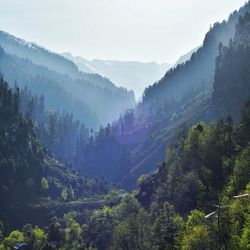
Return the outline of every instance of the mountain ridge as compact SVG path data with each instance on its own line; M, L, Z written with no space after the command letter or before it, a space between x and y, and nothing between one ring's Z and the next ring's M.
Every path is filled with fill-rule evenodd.
M128 89L132 89L135 93L137 100L140 97L145 87L151 83L160 79L172 65L167 63L160 64L156 62L121 61L122 60L106 60L98 59L88 60L83 58L79 56L72 56L70 52L61 54L66 58L73 61L78 67L80 71L91 73L97 73L103 76L108 78L116 83L120 86Z

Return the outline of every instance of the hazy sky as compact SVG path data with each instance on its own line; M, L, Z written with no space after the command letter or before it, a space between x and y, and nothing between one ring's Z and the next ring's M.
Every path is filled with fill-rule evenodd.
M27 40L36 42L54 51L59 52L69 51L76 55L91 59L95 58L106 59L133 60L167 62L174 62L178 57L201 44L205 34L209 28L210 24L227 18L230 13L244 4L246 0L0 0L0 29L8 32Z

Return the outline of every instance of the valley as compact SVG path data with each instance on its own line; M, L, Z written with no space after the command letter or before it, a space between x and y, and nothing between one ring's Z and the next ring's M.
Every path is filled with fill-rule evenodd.
M0 250L24 249L29 250L123 250L180 249L184 250L213 249L248 249L250 242L250 76L250 1L230 14L227 20L213 24L205 35L202 45L183 55L175 64L143 63L138 61L89 60L66 53L53 52L35 43L27 41L0 30Z

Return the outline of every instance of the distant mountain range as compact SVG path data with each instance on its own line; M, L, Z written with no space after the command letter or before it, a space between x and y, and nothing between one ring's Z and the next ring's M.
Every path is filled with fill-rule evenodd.
M96 59L92 60L88 60L83 58L79 56L73 56L70 52L62 53L65 58L75 63L80 71L95 74L99 74L109 79L115 83L119 86L135 91L134 92L137 100L139 100L143 93L144 89L154 82L156 82L162 78L166 73L169 69L174 68L178 65L184 63L190 59L193 53L199 49L195 48L183 55L177 60L175 64L165 63L160 64L156 62L149 62L129 61L107 60Z
M31 90L33 94L45 96L45 103L47 108L55 110L64 110L68 112L72 112L75 118L86 124L89 128L97 128L115 119L126 110L136 105L133 91L129 91L122 87L118 87L111 81L97 74L83 73L78 68L73 62L58 54L52 52L34 43L31 43L2 31L0 31L0 58L1 56L0 72L12 87L16 83L21 87L27 87Z
M140 98L145 88L146 87L153 82L157 81L163 77L167 71L173 65L166 63L160 64L156 62L149 62L147 63L135 61L126 61L106 60L102 60L98 59L90 60L85 59L79 56L72 56L71 53L63 53L62 55L66 58L70 60L75 63L82 72L92 73L96 73L108 78L119 86L129 89L133 90L137 99Z

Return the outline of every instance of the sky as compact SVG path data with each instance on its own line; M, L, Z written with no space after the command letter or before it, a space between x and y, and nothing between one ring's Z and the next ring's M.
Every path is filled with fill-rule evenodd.
M138 61L147 62L152 61L173 63L182 55L201 44L208 29L213 23L227 19L230 13L242 6L247 0L0 0L0 29L24 39L34 42L56 52L68 52L89 59L111 59L125 61Z

